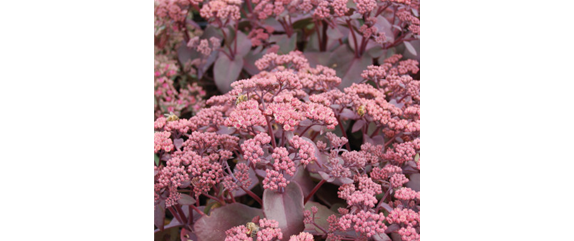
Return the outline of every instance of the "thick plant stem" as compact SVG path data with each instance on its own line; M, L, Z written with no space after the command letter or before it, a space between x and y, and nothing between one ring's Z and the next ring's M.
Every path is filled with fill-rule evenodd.
M244 187L240 186L241 189L245 191L245 192L259 203L262 207L263 209L263 203L261 199L255 194L249 190L245 189Z
M341 120L340 122L340 118L337 118L338 123L341 130L341 131L346 139L347 139L346 146L347 150L351 151L350 145L349 143L349 139L344 128L344 125L343 127Z
M353 25L351 24L350 20L347 19L346 21L352 34L352 36L355 48L354 47L355 53L355 57L357 58L359 57L358 52L357 37L356 39L355 33L353 29Z
M326 181L323 179L322 179L309 194L304 200L304 204L308 203L307 202L315 193Z
M196 207L192 205L188 205L195 210L197 212L203 216L207 216L204 212L200 210ZM190 216L192 217L191 214Z

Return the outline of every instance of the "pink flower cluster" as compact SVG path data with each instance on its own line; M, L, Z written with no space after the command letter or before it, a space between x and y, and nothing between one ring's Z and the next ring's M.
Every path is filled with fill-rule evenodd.
M390 165L387 165L382 168L378 167L374 167L370 174L372 179L377 181L386 180L387 180L395 174L401 174L402 172L402 168L392 165L388 164Z
M387 152L383 156L383 158L392 162L396 164L401 165L409 161L413 160L415 155L416 155L420 148L420 139L415 139L415 140L407 142L397 144L393 144L393 149L387 149Z
M238 20L240 17L240 6L242 2L241 0L211 0L208 2L203 4L203 6L200 11L201 16L206 19L210 19L214 18L225 19L230 18L228 19Z
M309 64L307 59L303 56L302 52L297 51L293 51L288 54L284 55L278 55L274 53L264 55L263 57L255 62L256 67L261 70L265 70L272 69L278 66L283 66L287 68L293 67L293 69L297 70L301 70L307 68L309 68Z
M260 109L257 101L253 100L249 100L237 104L237 106L231 113L229 117L225 121L225 125L236 128L242 130L246 131L249 127L258 126L266 126L267 122Z
M274 220L263 218L259 220L259 225L260 229L257 233L257 241L268 241L281 240L283 237L283 235L280 228L278 222Z
M382 190L380 185L374 182L366 176L362 176L358 178L359 180L359 188L357 191L354 184L345 184L339 187L339 193L338 191L339 198L346 199L348 206L357 206L367 208L373 208L377 202L376 195L382 193Z
M347 214L343 215L339 221L339 224L342 230L346 230L352 227L356 232L360 233L365 236L370 237L379 233L384 233L387 227L384 223L385 219L384 215L362 210L354 214Z
M311 163L315 162L317 159L314 152L315 150L314 146L310 143L304 139L298 136L293 136L293 137L289 142L291 146L295 149L298 149L297 155L303 165L308 165Z
M154 153L158 153L161 150L168 152L172 151L174 148L172 140L169 138L171 134L170 132L155 132L154 135Z
M396 191L394 197L400 200L406 200L419 199L420 201L420 192L417 192L413 190L410 188L401 188Z
M250 39L253 47L259 46L261 45L269 39L271 33L275 32L274 31L273 27L269 26L266 26L262 28L255 28L250 31L247 37Z
M246 188L250 186L252 181L251 180L249 176L249 167L247 164L243 163L238 163L235 167L234 173L229 175L225 176L223 182L222 182L225 188L225 190L233 191L238 189L242 187Z
M290 241L314 241L313 235L309 233L305 232L301 232L300 234L296 235L292 235L289 240Z
M244 154L244 158L254 164L257 164L260 160L260 158L264 156L264 152L263 147L264 146L270 143L271 139L266 133L262 132L262 133L257 134L254 138L247 140L241 145L241 148Z
M225 230L226 236L225 241L252 241L253 239L249 236L247 235L251 232L250 231L246 226L240 225L242 226L236 226L226 231Z
M180 74L178 65L172 60L168 60L167 56L156 56L155 63L155 71L154 75L155 83L155 88L154 95L156 100L155 107L157 116L161 116L163 114L173 113L179 115L186 112L196 113L204 104L202 100L205 95L205 91L195 83L186 85L177 90L174 86L173 78Z
M197 36L195 37L190 39L186 46L189 48L193 48L205 56L207 56L211 54L212 50L218 50L221 45L221 40L215 37L210 37L208 41L208 39L201 39Z

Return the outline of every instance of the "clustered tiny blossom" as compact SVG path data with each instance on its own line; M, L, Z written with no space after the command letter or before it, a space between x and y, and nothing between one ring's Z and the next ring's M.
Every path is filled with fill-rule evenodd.
M271 139L265 132L257 134L254 138L245 141L241 146L241 148L244 154L245 159L255 164L259 162L261 157L263 157L264 153L262 146L268 144L271 140Z
M172 133L168 132L163 131L165 132L155 132L154 135L154 152L156 153L162 150L166 152L169 152L174 149L173 143L171 139L170 138L171 134Z
M397 190L394 195L395 197L396 198L400 200L405 200L420 199L420 192L417 192L410 188L401 188Z
M268 241L281 240L283 237L281 230L277 221L270 219L263 218L259 220L259 225L260 229L257 233L257 241Z
M296 235L292 235L289 240L290 241L314 241L313 235L309 233L305 232L301 232L300 234Z

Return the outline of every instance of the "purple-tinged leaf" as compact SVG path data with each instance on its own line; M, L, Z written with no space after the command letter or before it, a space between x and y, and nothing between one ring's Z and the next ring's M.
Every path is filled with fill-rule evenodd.
M236 129L237 128L232 127L222 126L224 125L220 126L218 131L215 133L220 134L229 135L235 133Z
M306 119L302 121L299 123L299 127L300 126L306 127L311 125L312 123L313 122L309 119Z
M409 52L415 56L417 56L417 52L413 45L409 42L404 42L404 44L406 48Z
M337 179L343 184L351 184L353 183L353 179L345 177L341 177Z
M362 129L366 122L363 120L357 120L352 127L352 132L355 132L361 129Z
M346 108L341 112L340 117L348 119L355 119L359 118L358 114L353 111L349 109Z
M265 177L267 173L266 170L258 169L255 170L256 175L261 177L263 178Z
M199 241L225 240L225 231L235 226L244 225L252 220L256 216L263 216L263 213L260 209L252 208L243 204L237 203L232 203L213 210L209 216L201 217L193 226Z
M391 238L386 234L382 233L378 233L372 236L374 241L391 241Z
M312 180L308 171L302 166L300 166L297 171L295 175L290 181L293 181L297 183L301 188L305 197L310 194L311 190L315 187L315 183Z
M414 16L419 17L418 9L417 11L415 8L411 8L411 10Z
M383 32L385 32L384 33L386 37L386 41L384 42L388 42L390 43L394 42L394 34L392 28L392 24L384 17L380 15L375 19L377 20L374 26L377 27L378 31Z
M289 37L285 34L277 35L273 35L269 38L269 42L273 42L277 44L279 47L278 54L286 54L294 50L296 46L297 34L298 33L294 33L291 37Z
M237 37L236 42L237 40L236 58L242 58L246 56L251 50L252 45L251 41L243 32L239 31L237 31Z
M165 214L166 205L165 207L165 201L161 200L159 204L155 206L154 215L154 223L160 230L164 230Z
M316 224L325 230L329 230L329 223L327 222L327 218L332 215L337 213L331 210L325 206L319 203L311 201L308 201L305 205L305 210L310 210L313 206L317 207L318 211L315 215L315 219L314 220ZM324 233L321 230L312 224L305 224L305 229L307 230L311 229L316 231L320 233Z
M174 227L160 231L154 232L154 240L157 241L175 241L179 239L179 227Z
M367 54L365 54L361 57L355 59L354 53L349 47L345 45L341 45L336 49L332 52L328 66L331 67L335 66L334 68L338 77L342 79L341 83L338 87L339 89L343 89L352 85L352 83L357 83L362 81L363 79L361 76L363 70L367 69L368 65L372 64L372 58Z
M376 136L375 136L372 138L373 144L378 145L384 145L385 141L384 143L384 139L383 136L379 135L378 135Z
M244 58L244 64L243 68L251 75L255 75L261 71L253 64L265 54L267 50L261 50L263 46L260 46L255 49L247 54Z
M389 225L385 231L385 233L391 233L400 229L400 226L399 225L395 223L396 224L391 224L390 227Z
M186 194L180 194L181 196L182 197L178 200L179 204L184 205L191 205L195 204L196 200L192 197Z
M333 28L329 27L328 26L327 33L328 38L333 39L340 39L344 37L345 36L338 27ZM339 26L338 24L337 26Z
M410 180L406 185L406 186L416 191L420 191L420 173L410 174L409 179Z
M327 66L329 62L329 58L331 54L330 52L304 52L304 56L308 59L309 65L314 68L318 65L320 65Z
M380 205L380 206L389 212L391 212L393 209L391 206L386 203L382 202Z
M335 179L336 178L332 177L328 174L322 171L318 171L318 173L325 181L329 182L333 182Z
M279 223L279 227L283 233L283 237L288 238L292 235L298 234L306 228L303 222L304 217L303 215L304 207L303 203L304 197L301 189L297 183L292 182L288 184L283 193L267 189L263 192L263 204L265 216L266 218L275 220Z
M238 57L231 61L226 55L220 54L219 58L216 60L215 65L213 70L214 72L214 77L215 83L219 90L223 93L225 93L231 90L231 83L237 80L241 71L243 67L243 59Z
M177 138L179 139L175 139L174 142L174 146L178 149L180 149L182 147L183 143L184 142L182 138Z

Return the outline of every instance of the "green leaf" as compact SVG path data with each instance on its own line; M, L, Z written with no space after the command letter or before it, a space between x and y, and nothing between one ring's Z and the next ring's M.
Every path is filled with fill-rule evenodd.
M159 166L160 160L160 159L157 154L154 154L154 159L156 166Z

